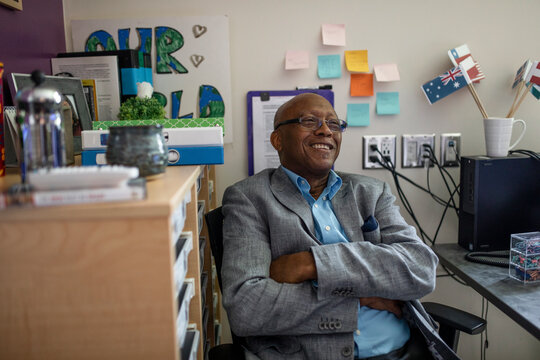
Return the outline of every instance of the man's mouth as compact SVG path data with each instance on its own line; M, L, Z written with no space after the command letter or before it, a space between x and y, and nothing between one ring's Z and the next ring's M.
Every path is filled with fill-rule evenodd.
M328 144L324 144L318 143L310 146L316 149L320 149L329 150L333 149L333 146Z

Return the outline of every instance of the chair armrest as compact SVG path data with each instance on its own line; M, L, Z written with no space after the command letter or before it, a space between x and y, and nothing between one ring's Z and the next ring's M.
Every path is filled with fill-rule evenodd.
M472 335L480 333L486 328L486 320L464 311L442 304L430 302L424 302L422 304L427 312L442 326L447 326Z
M239 345L235 344L222 344L214 347L210 349L209 354L209 360L228 360L232 359L239 360L244 360L245 358L244 352L243 348Z

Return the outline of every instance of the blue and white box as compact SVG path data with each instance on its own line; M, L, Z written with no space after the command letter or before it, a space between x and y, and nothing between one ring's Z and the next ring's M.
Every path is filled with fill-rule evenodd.
M168 157L168 165L179 165L220 164L224 164L223 135L222 127L202 127L200 128L167 128L163 129L164 138L169 150ZM82 148L82 166L105 165L107 160L105 156L109 132L108 130L87 130L81 132Z

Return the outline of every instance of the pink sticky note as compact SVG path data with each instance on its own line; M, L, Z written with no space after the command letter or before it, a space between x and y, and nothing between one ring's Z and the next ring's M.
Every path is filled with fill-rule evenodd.
M322 24L322 36L324 45L339 46L346 46L345 25L343 24Z
M287 70L304 69L309 68L309 51L296 51L290 50L286 52L285 69Z
M384 82L399 81L400 77L398 69L397 64L393 63L388 64L378 64L374 65L374 71L377 81Z

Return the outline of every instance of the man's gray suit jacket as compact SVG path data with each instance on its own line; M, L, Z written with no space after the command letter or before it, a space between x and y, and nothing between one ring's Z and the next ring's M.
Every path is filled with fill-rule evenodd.
M245 338L248 350L262 359L354 359L353 333L357 328L358 297L380 297L405 301L404 315L414 327L420 322L431 348L447 359L446 350L450 351L438 337L434 325L417 300L433 291L435 286L435 271L438 261L436 255L417 236L414 228L404 221L387 184L377 179L354 174L338 173L344 183L331 201L334 211L350 242L324 245L315 237L314 224L311 208L281 167L277 169L267 169L226 189L223 200L224 226L224 249L222 270L223 304L227 312L232 331L237 335ZM316 262L318 289L308 281L299 284L279 283L268 277L271 261L282 255L300 251L311 251ZM376 228L363 232L364 220L372 216L376 221Z

